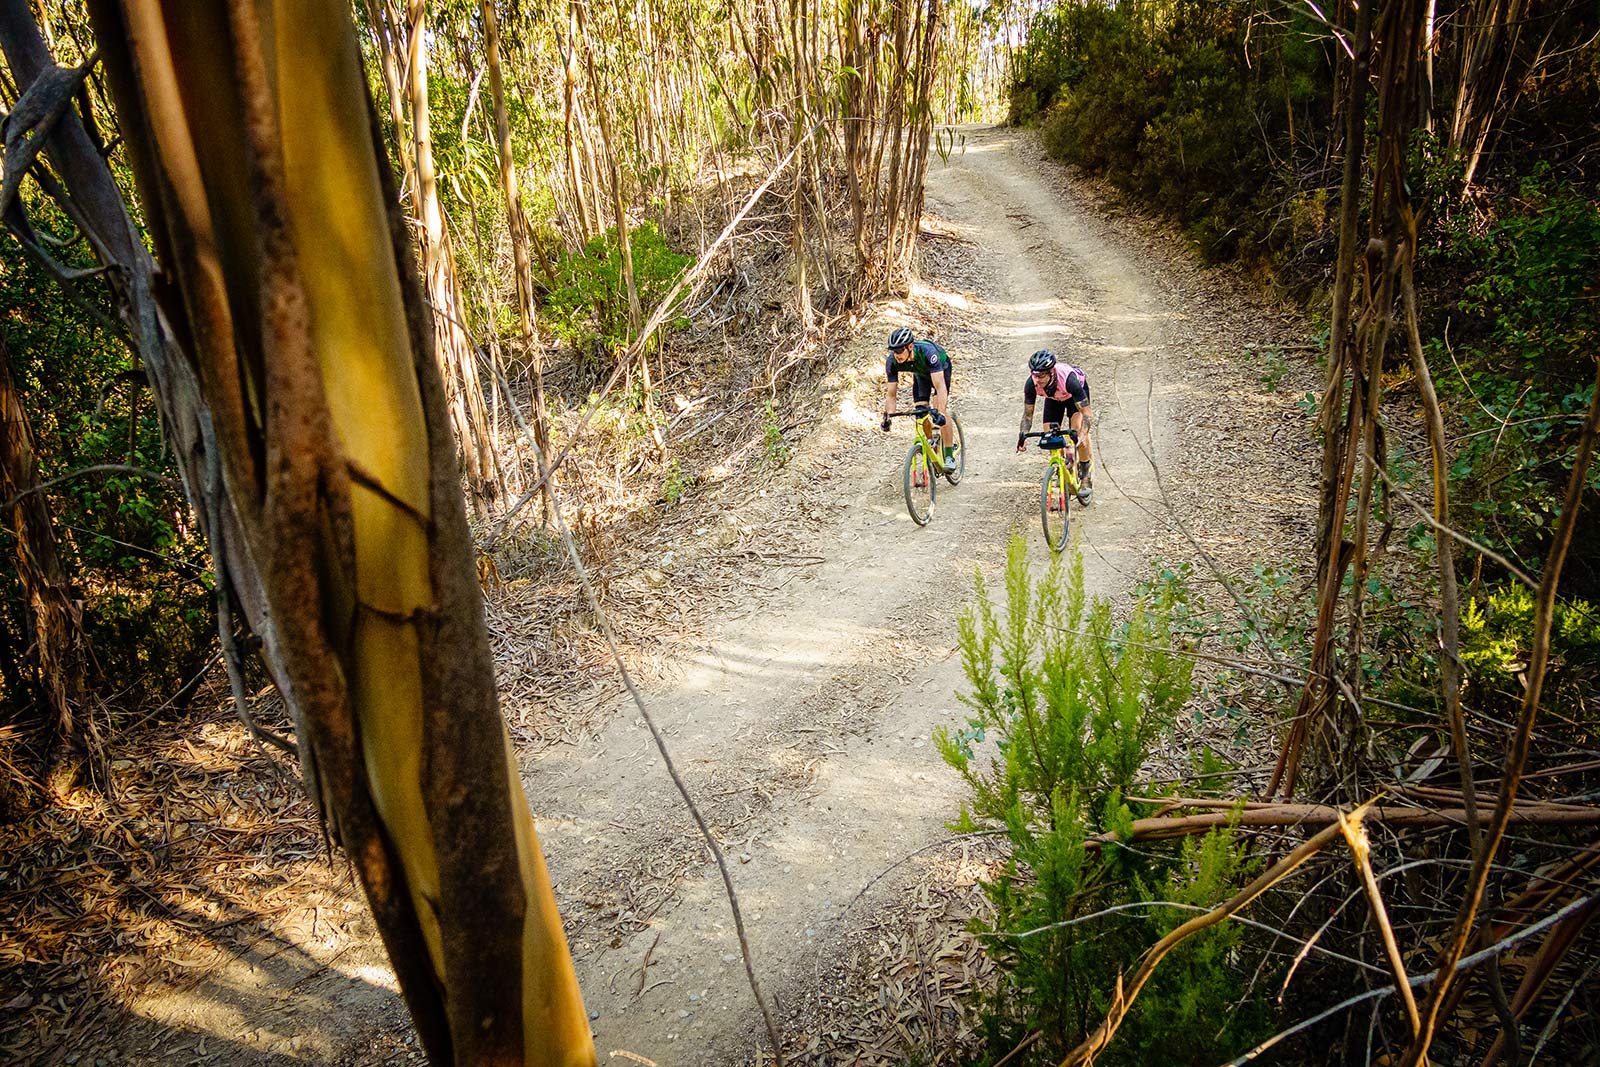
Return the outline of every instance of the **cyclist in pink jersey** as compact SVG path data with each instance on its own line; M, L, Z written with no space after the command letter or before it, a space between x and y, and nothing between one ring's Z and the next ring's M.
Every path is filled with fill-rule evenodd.
M1058 430L1066 417L1077 442L1078 476L1081 486L1078 498L1081 503L1087 503L1092 494L1090 469L1091 453L1089 432L1092 415L1088 382L1084 370L1060 361L1049 349L1040 349L1029 358L1029 374L1024 387L1024 406L1016 449L1019 454L1025 449L1025 434L1030 433L1037 397L1044 396L1043 422L1047 429Z

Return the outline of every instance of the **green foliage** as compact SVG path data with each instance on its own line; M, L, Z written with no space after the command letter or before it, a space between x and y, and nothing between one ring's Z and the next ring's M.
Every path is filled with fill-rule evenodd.
M1264 355L1266 366L1260 376L1260 381L1263 388L1269 391L1276 391L1278 386L1289 371L1289 365L1281 349L1273 347L1267 350Z
M1003 1054L1036 1028L1046 1035L1033 1052L1042 1062L1054 1062L1103 1017L1115 982L1150 944L1194 914L1175 905L1208 908L1231 895L1253 867L1228 828L1172 845L1118 846L1110 835L1127 831L1148 806L1124 798L1159 793L1159 787L1135 783L1150 754L1171 740L1175 717L1190 695L1191 661L1173 652L1174 622L1186 612L1186 585L1175 572L1148 586L1124 622L1115 622L1110 602L1085 596L1081 555L1064 566L1057 556L1037 582L1028 570L1025 542L1018 536L1008 550L1005 603L998 608L980 574L975 605L958 620L963 666L971 690L960 698L974 712L963 727L935 731L936 746L972 790L955 829L1004 828L1011 850L999 873L984 885L994 913L978 924L1000 969L998 984L984 1005L984 1032L994 1055ZM1247 1044L1269 1020L1257 1002L1240 1008L1247 973L1239 964L1241 930L1224 924L1183 944L1159 969L1101 1063L1213 1063Z
M84 622L93 653L87 684L111 712L162 703L201 668L215 642L206 551L180 490L139 474L96 472L63 480L48 491L62 565L84 601ZM40 478L53 480L97 464L120 464L147 469L176 480L177 474L136 359L106 325L115 318L108 292L95 279L78 283L78 293L93 311L68 299L57 284L8 236L0 238L0 320L16 384L31 423ZM8 518L0 533L0 639L20 652L32 642L17 576ZM65 243L54 251L69 267L94 267L88 251L59 212L24 185L28 214L36 226ZM31 703L32 696L8 668L0 689L0 721L10 721Z
M597 371L609 365L608 357L626 346L629 340L627 295L620 248L614 227L590 241L580 253L561 253L555 265L556 284L544 294L544 321L562 340L592 360ZM647 222L629 231L634 276L640 301L648 309L661 301L694 258L672 252L656 226Z
M669 504L677 504L698 482L697 476L692 473L684 473L678 458L674 456L670 461L663 481L662 498Z
M784 437L783 430L774 402L769 399L766 404L763 417L763 442L766 454L770 462L780 466L788 461L792 453L792 447Z
M1479 703L1504 713L1520 704L1523 688L1520 678L1527 669L1532 650L1536 605L1533 592L1518 583L1508 583L1490 591L1486 597L1468 601L1461 612L1461 662ZM1571 708L1575 720L1593 722L1581 709L1600 683L1600 608L1586 600L1557 601L1551 631L1550 660L1543 700L1546 708Z
M1326 232L1327 196L1304 187L1286 130L1296 114L1308 125L1318 122L1332 87L1325 54L1311 43L1316 30L1303 12L1291 8L1270 25L1247 26L1244 8L1196 0L1173 0L1156 19L1138 9L1062 4L1035 21L1019 60L1012 94L1014 122L1040 116L1047 150L1059 158L1102 173L1140 203L1181 221L1206 257L1259 257L1292 241L1316 243Z
M1488 219L1462 211L1449 218L1448 240L1426 258L1428 269L1450 279L1460 294L1449 309L1449 346L1441 339L1428 345L1429 361L1450 371L1436 374L1457 443L1450 468L1457 518L1470 533L1525 561L1541 556L1559 511L1578 444L1580 421L1592 397L1596 340L1600 338L1600 301L1595 300L1595 278L1600 276L1600 205L1542 165L1520 181L1515 195L1497 203L1498 215ZM1600 575L1581 557L1568 574L1579 591L1592 596L1600 587ZM1590 490L1600 489L1600 470L1593 471Z

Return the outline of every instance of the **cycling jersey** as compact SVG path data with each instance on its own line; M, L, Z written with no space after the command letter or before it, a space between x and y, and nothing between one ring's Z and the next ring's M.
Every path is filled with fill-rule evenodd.
M1090 405L1089 389L1086 374L1079 368L1059 362L1055 365L1053 379L1043 391L1047 404L1047 409L1059 406L1063 415L1069 416ZM1024 383L1024 404L1031 406L1035 404L1040 392L1031 373Z
M919 381L931 385L933 373L944 373L948 379L950 368L950 358L947 352L934 342L926 340L914 341L903 357L898 360L895 353L890 352L886 360L885 372L888 382L897 382L900 372L913 373Z

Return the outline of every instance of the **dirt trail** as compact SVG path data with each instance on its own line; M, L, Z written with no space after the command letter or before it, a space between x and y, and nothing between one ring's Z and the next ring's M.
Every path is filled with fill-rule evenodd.
M930 168L927 193L930 257L943 263L905 303L863 329L856 351L860 380L790 462L792 490L834 502L808 546L822 563L774 575L775 589L751 615L719 625L709 651L693 660L676 683L646 697L687 781L728 852L759 975L787 1014L809 995L810 977L850 944L860 910L839 914L870 878L915 848L939 840L960 805L959 782L932 748L932 727L961 720L954 694L962 685L954 624L977 567L993 569L1014 526L1044 555L1036 511L1042 457L1013 453L1027 353L1044 346L1087 368L1095 407L1096 499L1080 516L1090 592L1115 593L1149 558L1152 519L1141 503L1157 494L1143 448L1166 449L1164 402L1175 379L1166 326L1175 314L1140 260L1041 180L1013 131L968 129L964 149ZM736 1063L754 1047L755 1014L722 886L632 706L621 706L592 745L551 750L527 770L527 783L571 935L601 1057L623 1048L662 1063ZM954 360L954 394L967 437L967 477L959 488L942 491L933 524L918 530L905 513L899 486L906 424L887 442L876 431L884 335L901 321L925 335L930 314ZM873 896L894 896L913 875L901 873L878 884Z
M1036 559L1046 554L1036 512L1043 457L1013 453L1027 353L1048 345L1089 372L1095 408L1096 499L1077 516L1090 592L1117 595L1155 556L1184 557L1145 450L1158 458L1190 532L1238 574L1306 536L1315 463L1291 398L1309 386L1280 362L1267 378L1238 358L1246 344L1272 340L1273 323L1233 279L1207 279L1169 239L1136 222L1108 222L1022 132L966 128L964 146L929 171L920 280L909 296L874 313L829 389L792 458L765 493L715 511L670 554L636 561L647 578L721 544L758 545L790 562L763 575L738 618L708 603L672 605L710 638L683 635L686 652L671 682L646 693L679 767L728 855L761 980L793 1033L843 1049L899 1010L870 971L909 943L896 924L949 933L971 879L956 849L938 849L894 869L857 903L862 888L914 850L946 840L963 790L930 741L934 726L962 722L956 624L977 567L995 574L1011 530L1022 530ZM604 1063L620 1048L665 1065L749 1063L762 1039L720 880L633 707L618 703L584 740L525 755L525 777ZM133 1023L83 1063L283 1065L311 1062L371 1067L421 1059L375 932L346 876L321 873L264 896L278 916L240 950L202 938L176 967L197 977L175 991L158 982L116 1010ZM933 524L915 528L902 505L899 474L910 427L879 433L884 336L899 324L939 338L954 356L954 398L967 436L966 480L941 494ZM1231 417L1227 450L1179 447L1206 436L1223 404ZM900 1062L914 1049L893 1034L879 1062Z

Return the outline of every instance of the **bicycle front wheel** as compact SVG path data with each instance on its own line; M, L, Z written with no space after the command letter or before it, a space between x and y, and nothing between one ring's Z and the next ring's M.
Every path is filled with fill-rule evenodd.
M1065 470L1063 463L1052 461L1048 466L1042 483L1040 503L1042 522L1047 543L1054 552L1061 552L1066 545L1069 529L1069 518L1068 503L1070 499L1064 476Z
M958 419L952 411L945 416L951 422L953 441L956 447L955 459L953 464L945 467L945 476L952 486L958 485L964 475L965 452L964 436Z
M904 464L903 483L905 501L911 518L918 526L925 526L932 518L936 494L935 483L922 444L916 443L908 450Z

